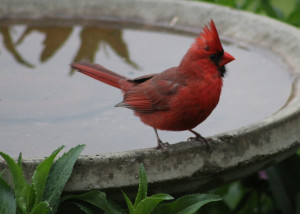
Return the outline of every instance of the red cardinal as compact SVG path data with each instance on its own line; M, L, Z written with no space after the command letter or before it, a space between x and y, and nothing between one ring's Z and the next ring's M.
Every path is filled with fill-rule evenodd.
M161 142L156 129L174 131L180 131L187 130L195 134L195 137L189 139L201 140L207 143L206 139L192 129L205 120L211 113L218 103L222 87L222 79L226 72L225 65L234 60L234 57L224 51L221 43L213 20L211 20L209 26L205 26L200 34L185 55L178 66L170 68L160 73L142 76L134 79L130 79L113 72L103 66L86 62L73 63L71 66L81 72L100 81L122 90L124 97L122 102L116 105L118 107L125 107L133 110L135 114L146 124L154 128L158 144L157 148L165 148L169 144Z

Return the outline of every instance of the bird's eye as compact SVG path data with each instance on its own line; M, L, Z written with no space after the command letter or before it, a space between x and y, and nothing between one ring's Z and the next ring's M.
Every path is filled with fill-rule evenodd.
M212 54L211 56L210 54L210 58L213 62L217 62L218 60L218 55L216 54Z
M210 58L214 64L218 65L219 62L224 54L224 52L222 51L220 52L218 52L214 54L210 55Z

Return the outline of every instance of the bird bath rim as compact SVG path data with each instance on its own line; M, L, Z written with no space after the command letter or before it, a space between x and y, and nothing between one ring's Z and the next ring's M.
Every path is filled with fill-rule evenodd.
M1 18L12 17L28 17L34 19L57 17L61 18L114 20L159 26L169 28L175 28L184 30L195 29L199 30L211 17L215 22L221 35L230 38L249 44L254 44L269 49L283 58L285 62L293 68L293 75L295 79L293 85L293 92L286 105L277 112L261 121L239 129L214 136L213 153L208 153L203 146L196 142L180 142L171 146L168 151L154 150L153 148L91 156L81 156L76 164L72 175L64 191L86 191L92 189L126 188L138 184L137 174L140 162L145 165L149 181L155 190L169 192L178 192L198 191L219 185L239 178L275 163L294 153L300 146L300 84L299 80L300 70L300 41L300 31L293 27L265 17L205 3L181 1L131 0L80 1L60 0L50 1L42 0L38 2L29 0L25 6L16 0L4 0L5 3L0 5ZM24 160L24 168L27 178L31 177L33 171L40 160L35 158L30 160ZM0 161L0 169L6 166Z

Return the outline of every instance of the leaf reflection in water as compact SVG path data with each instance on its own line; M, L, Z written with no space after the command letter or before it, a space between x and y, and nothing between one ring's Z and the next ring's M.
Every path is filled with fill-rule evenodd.
M11 35L10 28L12 27L4 26L0 26L0 32L3 38L3 45L12 56L15 60L18 63L27 67L32 68L35 66L33 65L24 59L22 55L20 54L16 48L16 44L13 41Z
M61 26L49 25L41 23L35 23L33 27L28 23L20 36L13 42L13 29L15 25L8 25L0 26L0 32L3 38L3 45L18 64L31 68L35 68L35 65L26 60L26 54L24 57L18 50L18 46L28 41L26 40L32 33L37 32L44 35L44 39L41 45L43 46L39 58L41 63L46 63L49 59L53 58L58 51L66 44L71 35L73 30L73 26ZM129 65L133 68L138 70L139 66L132 60L126 43L123 37L123 32L122 28L114 26L107 27L99 26L92 26L83 26L80 33L80 43L78 51L76 53L73 61L79 61L86 60L91 62L95 62L95 57L98 51L102 48L108 56L107 47L110 47L115 54L121 58ZM73 70L69 73L72 74Z

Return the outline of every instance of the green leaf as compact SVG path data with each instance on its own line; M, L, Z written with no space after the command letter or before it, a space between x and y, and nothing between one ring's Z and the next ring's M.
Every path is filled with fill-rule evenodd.
M224 202L228 205L231 210L235 210L239 205L246 191L248 190L244 189L241 183L241 181L236 181L230 184L227 194L223 195L224 199Z
M53 165L49 174L48 180L47 180L44 192L43 199L47 201L52 209L50 213L55 213L59 204L61 194L72 172L73 168L74 165L79 155L82 151L83 150L85 145L79 145L71 149L56 161Z
M35 198L35 194L32 186L30 185L28 185L27 190L25 193L26 202L26 206L27 212L31 211L34 205Z
M40 203L42 199L45 187L49 173L50 170L54 160L57 155L64 147L65 146L61 146L51 154L51 155L38 165L33 175L32 179L32 183L35 195L35 198L34 205L36 205Z
M132 203L126 194L122 191L122 193L126 202L128 209L130 214L135 214L135 209Z
M297 10L295 11L289 15L289 16L286 20L287 22L299 27L300 25L300 12ZM300 153L300 150L297 152Z
M50 212L51 211L51 207L50 209L48 202L44 201L42 202L41 202L34 207L34 209L29 213L32 214L46 214Z
M148 188L147 178L143 164L140 165L139 174L139 186L137 195L135 200L134 207L136 208L139 203L147 197L147 186Z
M300 182L299 184L300 176L300 157L296 154L279 163L274 166L269 168L266 170L268 175L268 180L270 184L271 190L274 196L276 203L281 210L282 213L295 213L296 201L297 196L300 191Z
M108 201L106 198L106 194L103 192L96 190L94 190L89 192L77 195L68 195L62 198L62 201L73 200L79 200L90 203L91 204L103 210L105 213L110 214L121 214L125 213L120 207L113 203Z
M14 194L16 199L16 203L18 207L18 209L20 209L22 213L26 213L27 207L27 200L28 198L26 197L31 188L27 182L26 182L22 169L19 164L18 164L8 155L2 152L0 152L0 154L6 162L7 163L12 176L13 183L14 187Z
M79 203L74 202L75 205L81 210L85 213L88 214L94 214L94 212L86 206L82 205Z
M294 213L293 207L287 192L286 191L286 190L282 181L277 173L275 168L273 167L267 169L267 172L269 179L270 186L273 193L275 199L283 214Z
M150 214L159 203L165 200L172 200L173 198L173 197L167 194L157 194L150 196L140 202L133 213L131 214Z
M20 153L18 157L18 163L17 161L18 164L21 168L22 170L22 153Z
M187 195L182 197L171 203L169 203L163 204L157 207L153 213L158 214L175 214L173 213L180 214L193 214L198 210L204 205L210 202L222 200L221 196L206 194L194 194L192 195Z
M0 175L0 213L3 214L15 214L16 212L16 202L14 196L13 191L9 185L2 177L2 172Z

